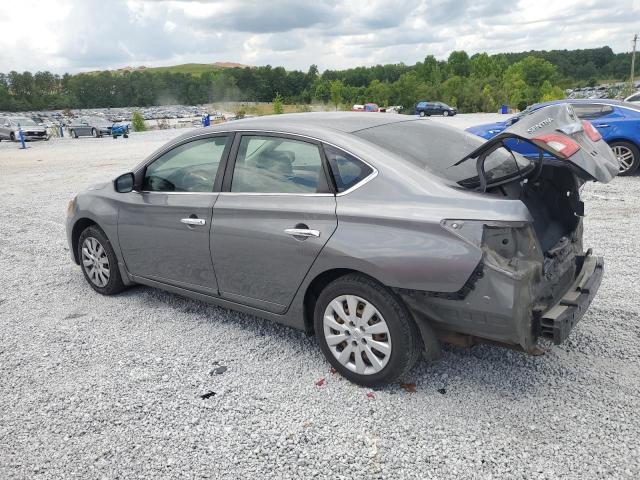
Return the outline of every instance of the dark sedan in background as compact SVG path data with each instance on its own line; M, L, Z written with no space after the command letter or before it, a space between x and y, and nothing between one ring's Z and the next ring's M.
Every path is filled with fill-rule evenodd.
M247 119L190 132L165 145L127 173L82 192L68 204L67 233L71 254L92 289L108 296L138 282L263 317L315 334L328 361L345 377L364 386L396 381L409 371L423 351L428 358L438 357L440 341L469 345L479 341L497 342L535 354L539 337L562 343L585 311L599 288L604 260L583 247L581 186L587 181L609 182L619 170L610 148L596 136L590 124L579 121L570 106L558 105L531 114L489 142L447 126L396 115L364 115L356 113L307 113ZM501 141L512 138L531 143L554 158L539 163L503 148Z
M421 117L435 115L449 116L453 116L457 114L457 109L446 104L441 102L431 102L421 101L416 104L415 109L415 113Z

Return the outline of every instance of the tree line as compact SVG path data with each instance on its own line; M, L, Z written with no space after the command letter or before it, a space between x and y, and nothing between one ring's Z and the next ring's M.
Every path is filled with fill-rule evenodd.
M615 54L608 46L596 49L537 51L489 55L484 53L469 56L465 51L453 51L446 60L438 60L431 55L411 66L400 63L320 72L314 64L305 72L297 70L288 71L281 67L228 68L204 72L200 75L162 71L144 70L55 75L50 72L18 72L0 73L0 111L17 111L74 108L120 107L178 104L200 104L224 101L247 101L270 102L278 95L285 103L308 104L314 102L330 103L336 106L373 102L382 105L403 105L407 111L419 100L440 100L457 107L461 112L494 111L504 103L522 109L532 103L564 97L564 88L595 83L601 79L623 80L629 77L630 54Z

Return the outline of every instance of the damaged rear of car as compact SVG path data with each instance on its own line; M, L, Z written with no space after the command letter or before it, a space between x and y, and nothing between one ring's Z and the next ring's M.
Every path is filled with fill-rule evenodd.
M444 218L441 223L442 228L481 252L481 260L463 287L457 292L432 292L398 288L397 290L417 319L426 321L441 340L463 345L485 340L508 344L534 354L539 338L546 338L558 344L565 340L593 299L602 279L604 262L583 246L582 218L585 210L579 191L586 181L610 182L618 172L617 161L611 150L591 124L579 120L570 105L553 105L528 116L489 141L475 148L451 166L435 155L440 143L450 151L469 152L473 142L459 137L455 143L444 131L435 138L425 138L425 148L372 132L363 134L370 142L383 144L416 163L420 163L455 188L475 192L483 197L523 202L531 217L522 221L468 218ZM540 153L537 159L526 158L508 149L507 140L532 144Z

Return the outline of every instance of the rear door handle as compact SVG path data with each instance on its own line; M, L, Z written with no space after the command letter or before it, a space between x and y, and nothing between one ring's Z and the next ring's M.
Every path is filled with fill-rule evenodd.
M285 229L284 232L289 235L297 237L320 237L320 231L311 229L293 228Z
M193 218L184 218L180 220L180 222L187 225L196 226L201 226L206 224L206 220L205 219Z

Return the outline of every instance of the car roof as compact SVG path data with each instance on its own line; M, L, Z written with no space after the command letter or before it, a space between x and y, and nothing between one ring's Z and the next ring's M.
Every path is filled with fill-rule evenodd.
M421 121L414 117L403 115L382 113L378 114L364 115L359 112L312 112L262 116L233 121L204 128L213 133L220 130L220 132L254 130L267 132L271 131L309 136L321 140L331 141L336 132L349 134L357 131L389 124L416 121ZM175 140L181 140L202 134L204 129L198 129L182 136Z
M531 105L533 109L536 109L548 106L566 103L577 104L600 104L630 108L636 107L635 105L619 100L602 98L598 99L568 99L556 100L548 102L535 104Z

